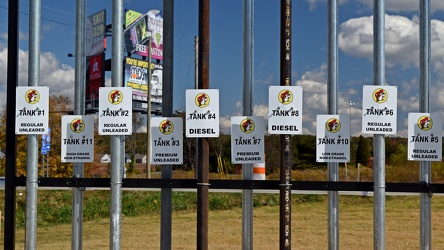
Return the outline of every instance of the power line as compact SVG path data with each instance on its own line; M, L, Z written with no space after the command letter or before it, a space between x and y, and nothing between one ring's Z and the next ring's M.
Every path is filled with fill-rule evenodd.
M49 22L55 23L57 24L66 26L75 28L75 25L73 25L57 21L42 17L41 18L41 19ZM29 16L29 13L21 12L19 13L27 16ZM8 10L8 8L4 6L0 6L0 8Z

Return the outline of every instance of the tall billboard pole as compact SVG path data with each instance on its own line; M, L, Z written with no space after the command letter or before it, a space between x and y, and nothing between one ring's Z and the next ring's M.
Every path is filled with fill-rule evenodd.
M84 43L85 39L85 24L86 0L76 0L76 40L75 63L75 107L74 114L79 115L85 115L85 58L85 47ZM83 188L75 187L72 190L72 226L71 249L82 249L83 235ZM74 178L84 178L84 163L73 163L74 168L73 171Z
M243 96L243 116L253 116L253 99L254 65L254 42L253 38L254 30L254 0L244 0L244 59L244 73ZM243 217L242 224L242 249L253 249L253 190L249 189L243 189L242 207ZM243 180L251 180L253 176L253 164L243 164L242 169L242 174Z
M5 204L4 243L4 249L15 249L16 221L16 170L17 142L15 133L16 113L16 89L18 81L19 35L19 1L13 0L8 0L8 28L7 79L7 107L15 107L13 108L6 109L7 118L6 125L6 143L8 146L6 149L5 186Z
M116 250L120 249L121 243L121 220L122 208L121 204L122 198L122 176L121 161L124 161L124 156L121 160L122 151L121 144L122 144L121 140L124 140L124 135L111 135L111 174L110 172L111 180L110 186L111 190L111 202L110 207L111 211L110 220L110 249L114 249ZM113 61L112 66L112 87L122 87L123 79L123 41L122 37L123 33L122 29L123 25L123 0L113 0L112 5L112 57Z
M25 248L28 249L36 249L37 223L37 199L38 177L38 136L35 134L31 134L27 136L27 161L26 184L26 225ZM41 18L41 0L30 1L29 10L29 45L28 78L28 86L38 86L40 78L40 40Z
M337 0L330 0L328 3L328 114L333 115L337 115L338 111L337 106L338 101L337 99L338 77L338 60L337 56L338 52L337 23L337 10L338 12ZM328 244L330 250L339 249L339 191L329 191L328 194ZM338 162L327 162L328 174L328 181L339 181Z
M198 138L198 160L197 165L198 169L197 188L198 208L197 215L197 249L201 249L203 250L208 249L208 199L209 165L209 151L208 138ZM198 46L199 50L198 53L198 85L199 89L209 89L209 50L210 40L209 42L210 34L210 0L199 0L199 20L198 37L199 35Z
M162 117L171 117L173 113L173 74L174 42L174 0L164 0L163 2L164 24L164 38L163 69L162 73L164 78L162 82L163 86L162 99ZM172 192L171 188L161 188L161 205L162 203L161 212L161 249L171 249L172 225ZM161 172L162 179L172 179L172 165L164 165Z
M420 78L420 113L430 113L429 100L430 72L431 46L431 37L430 0L420 1ZM430 193L420 193L420 250L426 250L431 249L431 197ZM429 184L431 181L431 161L420 161L420 181Z
M374 137L373 147L374 157L373 167L374 173L374 249L385 249L385 138L384 134L375 134ZM374 85L381 86L385 85L385 59L384 38L385 33L384 29L385 23L385 0L374 0L374 7L373 30L374 37L373 40L374 47L373 56L373 76Z
M280 249L291 249L291 169L292 165L291 152L291 135L285 134L280 134L280 141L280 207ZM280 34L281 38L280 43L280 86L291 86L291 36L292 32L291 25L292 18L291 5L291 0L281 0L281 13Z

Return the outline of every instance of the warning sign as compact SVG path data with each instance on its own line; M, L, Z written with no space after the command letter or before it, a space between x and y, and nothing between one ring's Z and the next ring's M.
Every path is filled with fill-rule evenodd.
M442 161L442 145L441 141L442 127L442 118L440 114L436 113L409 113L408 118L408 160L417 161Z
M269 101L268 124L268 134L302 134L302 86L270 86L269 91Z
M94 119L92 116L72 115L68 115L66 116L62 116L61 131L61 158L62 162L94 162Z
M99 90L99 127L98 131L99 135L128 135L132 134L132 88L128 87L100 87Z
M368 134L396 134L397 130L397 86L387 86L365 85L363 87L363 101L362 124L362 132Z
M264 158L264 118L259 116L238 116L231 118L231 145L232 151L231 153L232 163L239 163L243 164L250 163L263 163L265 159Z
M151 117L151 142L150 146L151 154L151 158L150 160L151 164L166 165L179 165L183 163L183 119L180 117Z
M207 137L219 137L219 89L196 89L194 90L186 90L186 137L190 138Z
M25 86L27 87L17 87L16 92L16 121L15 128L16 134L45 134L48 132L49 104L49 88L47 87Z
M318 115L317 118L316 149L316 158L317 162L350 162L350 117L347 115Z

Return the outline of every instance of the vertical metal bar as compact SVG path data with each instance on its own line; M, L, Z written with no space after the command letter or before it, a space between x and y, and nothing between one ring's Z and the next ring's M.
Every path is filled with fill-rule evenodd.
M385 171L385 143L383 134L375 134L373 146L374 160L373 166L374 172L374 249L385 249ZM385 24L385 0L374 0L374 7L373 29L374 37L374 57L373 61L374 73L374 85L384 86L385 82L385 59L384 38L385 32L384 28Z
M197 249L201 249L203 250L208 249L208 198L209 164L209 147L207 138L198 138L198 173L197 184L198 182L197 191L198 206L197 217ZM199 38L198 65L198 81L199 89L209 89L209 57L210 35L210 4L209 0L199 0L199 21L198 34Z
M170 117L173 113L173 79L174 39L174 0L166 0L163 2L164 24L165 29L163 31L164 38L163 57L163 88L164 90L162 96L162 112L164 117ZM160 249L171 249L172 239L172 188L162 188L161 191L161 242ZM162 174L161 172L162 179L172 179L172 165L166 165L162 167Z
M146 171L146 178L151 178L151 168L150 164L151 148L150 150L151 144L151 133L151 128L150 130L151 124L151 94L152 86L151 88L152 72L152 66L151 62L152 56L151 49L152 49L151 45L152 33L148 39L148 63L149 67L148 72L148 83L147 104L147 140Z
M328 83L327 87L328 97L328 114L335 115L338 113L337 105L338 101L337 99L338 77L338 42L337 29L338 5L337 0L330 0L328 3ZM330 250L339 249L339 195L338 191L328 191L328 247ZM338 163L331 162L327 163L328 173L328 181L339 181Z
M420 0L420 59L419 57L420 64L420 112L426 113L430 112L429 101L430 72L431 44L431 29L430 6L430 0ZM420 193L420 250L427 250L431 249L431 196L427 193ZM431 162L427 161L420 161L420 180L430 184L431 181Z
M25 249L36 249L37 221L37 198L38 176L38 138L36 134L27 135L27 155L26 198L26 226ZM38 86L40 74L40 38L41 16L41 0L35 0L29 2L29 50L28 73L28 86Z
M280 135L280 184L280 249L291 249L291 169L292 165L291 152L291 135ZM281 39L280 42L280 86L291 86L291 40L292 28L291 24L292 20L291 4L291 0L281 0L280 13L281 11L280 32Z
M75 60L76 66L76 70L74 76L75 87L74 90L74 114L79 115L85 115L85 58L85 26L86 4L86 0L76 0L76 50L75 52L76 56ZM71 242L71 249L76 250L82 249L83 237L83 188L74 187L72 190L72 212L71 235L72 233ZM74 170L73 169L74 178L83 178L84 164L80 162L73 164Z
M253 38L254 34L254 0L244 0L244 53L243 58L244 63L243 67L244 69L243 100L243 115L248 116L253 115L253 90L254 68L254 42ZM243 196L242 201L242 249L246 250L249 249L253 249L253 190L249 189L244 189L242 192ZM252 174L253 164L243 164L242 169L242 174L243 180L252 180Z
M114 249L116 250L120 249L121 243L121 212L122 190L122 180L121 161L125 161L121 157L121 135L111 135L111 184L110 182L111 194L110 239L110 249ZM112 66L112 87L121 87L123 82L123 54L122 37L123 33L122 29L123 25L123 0L113 0L112 9L112 57L113 61Z
M16 117L15 113L16 109L16 90L18 79L19 25L19 1L13 0L8 0L8 49L7 58L8 62L7 67L7 107L14 107L6 109L7 118L6 123L6 143L9 147L6 147L5 188L5 202L4 245L4 249L15 249L16 221L16 185L15 181L16 175L16 168L17 144L15 132L15 127Z
M198 78L199 74L198 68L199 69L198 65L199 59L199 53L198 55L199 49L199 37L197 36L195 36L195 89L198 89L199 87L199 82L198 84L199 76ZM198 176L198 169L197 165L198 163L198 159L199 151L197 150L199 147L199 138L196 138L195 141L196 145L195 146L196 150L195 155L195 177L197 180Z

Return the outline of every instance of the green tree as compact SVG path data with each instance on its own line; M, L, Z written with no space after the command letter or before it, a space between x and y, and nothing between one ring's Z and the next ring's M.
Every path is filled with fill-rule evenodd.
M144 122L143 116L139 113L133 112L132 121L132 127L133 133L127 137L129 140L129 144L131 144L127 146L127 152L129 152L131 161L130 166L128 170L129 173L133 173L135 170L135 165L136 161L135 156L138 153L142 153L137 150L138 148L136 144L137 139L135 138L139 135L140 137L140 134L136 132L143 126Z
M371 153L370 145L368 139L364 137L361 135L359 138L358 145L356 153L356 163L358 163L365 166L367 165L367 162L370 157Z

